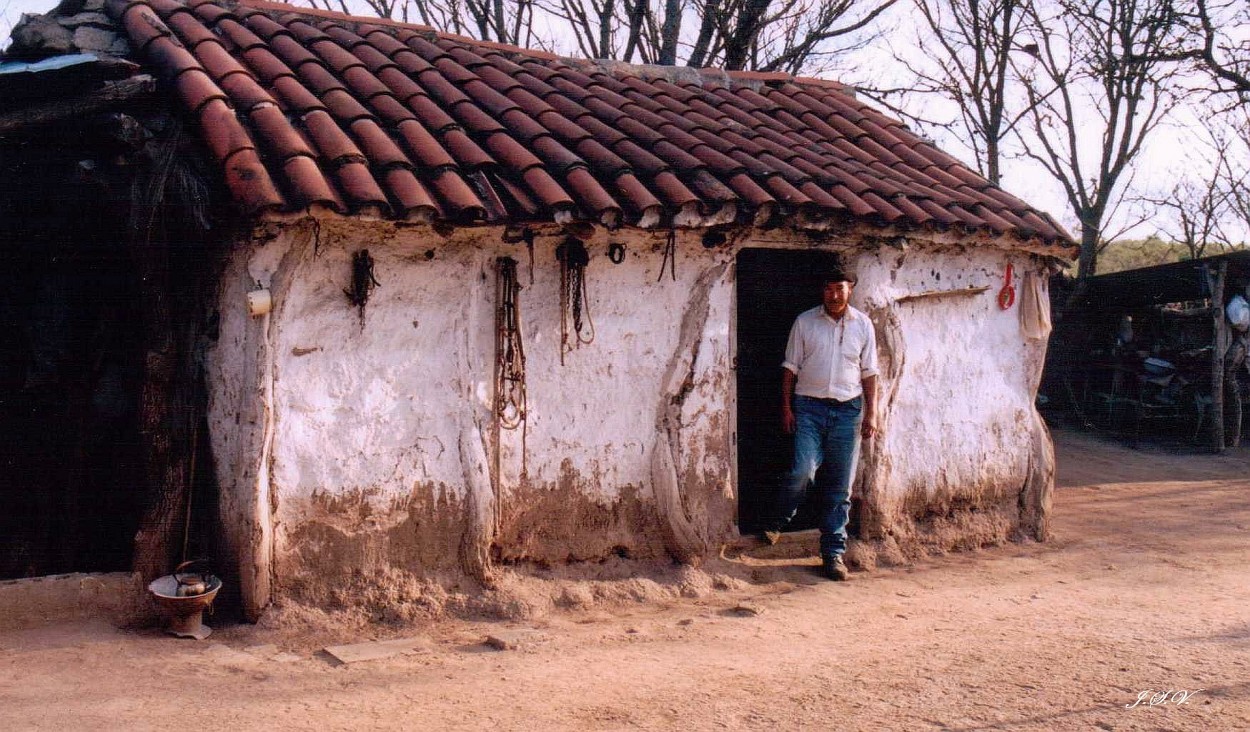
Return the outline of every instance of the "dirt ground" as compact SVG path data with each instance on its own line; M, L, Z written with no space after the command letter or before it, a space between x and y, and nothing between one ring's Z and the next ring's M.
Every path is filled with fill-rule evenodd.
M185 725L227 730L520 729L598 730L643 729L1250 730L1250 449L1219 457L1130 450L1081 434L1056 435L1060 465L1054 515L1055 541L934 557L915 567L855 574L851 583L829 583L813 574L813 560L738 556L711 563L695 582L690 574L646 580L661 591L616 597L518 622L461 621L347 628L289 614L281 627L239 625L220 628L204 642L175 640L153 631L120 631L101 623L82 623L0 634L0 730L170 729ZM420 636L413 654L340 666L319 649L328 644ZM517 649L496 651L481 641L502 631L523 631ZM1165 703L1132 705L1146 692L1171 691Z

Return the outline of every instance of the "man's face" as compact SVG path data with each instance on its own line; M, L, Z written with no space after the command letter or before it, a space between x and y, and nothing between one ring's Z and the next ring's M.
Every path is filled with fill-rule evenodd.
M853 287L848 281L826 283L823 288L822 301L826 312L833 317L840 317L846 310Z

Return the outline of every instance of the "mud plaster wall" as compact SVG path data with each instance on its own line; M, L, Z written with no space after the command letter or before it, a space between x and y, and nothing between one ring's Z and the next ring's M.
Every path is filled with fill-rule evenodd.
M883 370L881 387L883 434L860 476L861 491L873 502L863 534L895 561L925 551L984 546L1017 536L1044 537L1044 514L1048 507L1053 467L1048 433L1033 404L1044 359L1045 341L1025 339L1020 324L1021 277L1032 271L1045 283L1044 264L1028 254L980 248L964 250L883 250L858 257L857 305L870 313L877 327ZM1000 308L997 297L1009 263L1013 266L1016 303L1008 309ZM1040 481L1039 495L1026 495L1029 481Z
M334 575L399 568L423 576L454 574L474 562L478 536L487 536L493 561L563 562L618 554L659 557L673 544L671 524L657 511L655 450L666 453L659 469L669 468L688 540L703 544L732 530L732 411L724 407L733 385L730 367L731 253L680 241L675 280L658 280L664 235L600 235L586 243L592 257L587 273L589 308L596 332L594 342L567 353L560 365L559 267L553 252L564 236L540 234L535 243L532 283L525 244L502 244L500 229L463 232L444 239L427 229L406 232L386 225L341 227L292 226L241 247L223 289L222 339L215 354L212 416L217 456L222 469L241 477L226 490L229 516L247 512L250 458L268 444L248 421L266 390L266 367L251 368L248 361L268 361L272 384L272 445L263 461L272 488L273 574L285 592L313 593ZM525 430L495 430L491 414L494 385L496 258L504 254L518 259L528 398ZM362 314L346 300L352 252L368 247L379 282ZM275 308L266 319L241 316L245 291L270 282ZM605 257L609 241L626 244L626 261L615 265Z
M800 246L795 240L751 240L706 250L695 233L678 236L676 281L661 276L665 235L636 232L597 233L589 242L588 295L596 339L560 359L559 267L553 252L564 235L541 230L534 246L532 283L525 244L503 244L500 229L461 230L445 238L428 229L332 220L265 229L238 250L222 288L222 337L210 360L214 452L223 481L223 517L239 517L233 535L246 565L274 576L279 592L325 602L338 578L401 571L426 578L487 577L494 562L552 563L611 555L697 557L734 532L733 257L744 246ZM854 299L890 337L894 370L882 379L887 429L876 458L865 461L878 537L888 544L915 540L918 527L968 509L996 512L991 531L1010 531L1028 464L1029 423L1041 357L1023 343L1015 309L1002 313L993 302L1008 254L990 249L959 253L884 248L853 255L861 280ZM493 419L496 262L503 254L519 260L529 415L524 430L495 430ZM379 282L362 314L346 298L352 252L368 247ZM270 316L247 318L242 298L257 286L269 286L276 306ZM918 291L991 286L983 295L900 303L896 299ZM626 245L625 262L614 265L604 256L611 241ZM1032 266L1027 255L1010 255L1019 270Z

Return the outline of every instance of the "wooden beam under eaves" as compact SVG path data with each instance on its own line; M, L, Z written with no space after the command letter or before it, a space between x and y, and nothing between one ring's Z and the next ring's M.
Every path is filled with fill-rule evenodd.
M106 83L97 91L71 98L36 104L24 109L0 115L0 138L24 135L40 127L76 118L81 118L111 109L128 101L152 94L156 89L156 81L151 75L137 75L124 79Z

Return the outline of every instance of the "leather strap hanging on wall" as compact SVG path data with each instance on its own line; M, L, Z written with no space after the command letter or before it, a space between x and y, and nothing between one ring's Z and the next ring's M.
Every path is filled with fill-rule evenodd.
M354 253L352 257L352 276L350 289L342 290L351 304L358 308L362 329L364 324L365 308L373 288L381 285L374 273L374 261L366 248Z
M563 366L565 354L582 345L593 343L595 331L588 305L585 272L589 259L589 255L583 243L578 238L570 236L556 248L556 256L560 264L561 343L560 358Z
M669 230L665 245L664 254L657 282L662 280L666 267L669 269L670 279L675 281L676 277L676 241L675 230Z
M500 257L497 261L496 359L495 408L496 421L500 428L511 430L523 425L526 418L527 400L525 378L525 356L523 347L519 303L520 286L517 280L517 261L509 257Z

